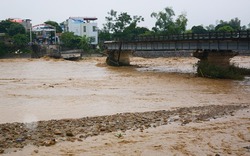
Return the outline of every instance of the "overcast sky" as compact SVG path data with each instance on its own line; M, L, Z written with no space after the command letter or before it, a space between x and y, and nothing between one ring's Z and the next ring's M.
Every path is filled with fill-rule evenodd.
M33 25L40 24L48 20L52 20L61 23L71 16L83 16L98 17L98 25L101 29L104 22L105 24L105 17L111 9L118 11L118 13L123 12L127 12L130 16L139 15L145 18L145 21L139 25L151 28L155 25L155 19L151 18L150 16L152 12L157 12L161 11L166 7L172 7L177 16L183 12L186 12L188 20L188 29L195 25L202 25L206 26L210 24L216 24L216 21L221 20L225 20L227 21L233 18L238 17L241 21L242 25L248 25L250 22L250 0L1 0L0 3L1 8L0 11L0 20L4 20L8 18L16 18L31 19Z

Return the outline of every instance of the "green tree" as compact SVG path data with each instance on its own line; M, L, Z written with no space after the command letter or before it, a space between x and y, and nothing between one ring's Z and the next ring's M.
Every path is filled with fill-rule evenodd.
M29 41L29 39L26 34L17 34L12 37L13 41L13 42L16 46L21 48L27 46Z
M132 20L131 16L126 13L121 13L116 19L116 23L115 21L113 29L115 33L123 32L127 26L128 27L131 23L131 19Z
M172 8L170 7L166 7L164 10L159 12L160 13L153 12L151 15L151 17L156 18L156 20L155 27L151 28L156 32L166 34L177 34L185 32L188 19L187 20L186 15L187 14L183 13L177 17L177 18L174 22L174 18L175 14Z
M8 33L8 28L9 30L10 26L13 22L12 22L8 20L4 20L0 22L0 33Z
M100 30L99 30L98 34L99 44L101 42L108 41L112 40L112 36L110 32L104 29Z
M106 22L103 26L103 28L100 32L100 34L99 39L102 40L108 39L109 40L113 38L127 39L131 39L131 37L136 35L138 34L133 34L138 32L138 31L134 29L137 29L137 24L142 21L144 21L144 18L140 16L131 16L127 13L126 12L122 12L118 16L117 11L112 10L107 14L110 16L105 17L107 24Z
M222 27L228 25L229 25L227 21L221 20L215 22L218 23L215 27L216 32L220 27Z
M134 29L132 29L132 34L133 32L134 36L138 36L146 34L147 33L151 31L147 28L145 27L137 27Z
M14 51L19 50L23 52L29 52L31 51L28 46L29 38L26 34L17 34L12 37L12 38L14 45L14 46L12 47Z
M189 29L184 32L186 33L193 33L191 29Z
M142 34L138 35L141 36L151 36L155 34L155 32L151 30L147 30L149 31L146 31Z
M229 20L231 21L226 21L220 20L219 23L215 28L216 32L217 31L223 27L228 26L232 28L234 32L235 31L241 30L241 21L237 18L233 19Z
M176 20L175 25L176 28L175 33L177 34L184 33L186 30L186 28L188 20L186 17L186 15L187 14L183 13L181 15L180 14Z
M210 25L206 27L206 30L210 32L216 31L215 30L215 25L211 24Z
M241 19L240 21L237 17L235 18L230 20L228 23L235 31L238 30L242 29L241 28Z
M91 40L92 39L85 36L80 37L82 36L73 35L75 34L72 32L64 32L66 33L62 33L61 37L62 45L64 48L71 49L81 49L85 51L89 52L91 47L90 46Z
M192 30L192 33L198 34L207 33L207 30L201 25L197 26L193 26L191 30Z
M222 32L230 32L235 30L231 27L232 26L227 25L224 26L219 28L217 31Z
M79 47L80 37L73 34L75 33L71 32L64 32L66 33L62 33L61 38L62 44L63 42L63 47L74 49L78 49Z
M81 38L80 36L79 44L79 48L85 51L89 51L90 49L90 42L91 42L90 38L86 37L87 36L82 36Z
M8 54L8 48L4 42L2 41L0 41L0 56L2 56L6 54L7 52Z
M122 38L129 40L134 40L136 37L144 34L148 31L150 30L144 27L137 27L135 23L132 24L129 25L131 26L126 27L124 31L122 31L124 32L120 34L123 35L119 37Z
M157 18L156 19L155 27L153 27L153 30L157 32L160 31L160 32L171 33L174 28L174 25L173 18L175 15L175 14L172 8L168 7L163 10L165 11L160 11L159 13L153 12L151 15L151 17Z
M44 23L55 27L56 29L57 34L58 33L62 33L62 31L63 31L61 27L57 22L48 20L49 21L47 21Z
M105 18L107 22L108 23L103 24L103 32L109 33L113 33L114 31L114 23L117 17L117 11L114 11L113 9L109 12L108 13L109 16L105 17Z
M4 39L12 42L7 43L3 41L1 41L0 46L0 55L4 55L4 54L12 52L17 50L28 51L28 45L29 39L26 33L26 32L25 28L21 24L9 21L10 20L5 20L0 22L0 32L6 34ZM14 44L9 44L12 43Z
M23 25L19 24L20 23L15 23L13 22L8 29L8 33L11 37L12 36L19 34L25 34L26 32L26 31Z

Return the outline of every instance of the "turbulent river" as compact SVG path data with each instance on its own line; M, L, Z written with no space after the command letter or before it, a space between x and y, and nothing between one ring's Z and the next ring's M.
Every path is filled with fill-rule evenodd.
M200 78L195 76L197 59L193 58L163 58L147 59L135 57L130 59L132 66L126 67L112 67L105 65L105 57L95 57L93 58L85 58L79 61L72 61L48 59L4 59L0 60L0 123L15 122L29 122L41 120L59 119L66 118L79 118L89 116L107 115L125 112L140 112L156 110L169 110L178 107L214 105L245 104L250 102L250 76L241 81ZM231 63L241 67L250 68L250 57L239 56L232 59Z

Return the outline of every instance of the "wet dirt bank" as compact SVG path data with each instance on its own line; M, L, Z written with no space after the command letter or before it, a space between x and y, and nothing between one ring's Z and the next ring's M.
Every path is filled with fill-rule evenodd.
M233 116L240 110L243 111L242 117L246 130L250 130L249 112L249 105L234 106L236 105L215 106L211 106L181 108L171 111L158 111L139 113L125 113L107 116L80 118L82 119L68 119L44 121L29 123L24 123L0 124L0 152L13 155L14 153L28 155L38 153L40 150L40 154L44 153L43 147L53 146L57 144L68 144L67 148L73 151L78 148L66 142L77 142L84 150L80 152L76 151L70 154L85 155L83 154L98 155L105 152L101 151L95 151L91 154L91 148L87 148L82 146L80 142L85 142L86 140L95 136L113 133L115 137L119 140L121 144L131 144L139 142L138 140L138 136L133 138L134 142L126 140L127 138L126 134L128 130L137 131L141 133L138 135L145 135L145 131L164 125L170 125L165 127L167 131L173 125L179 125L178 129L182 129L186 126L190 127L189 124L194 124L197 126L206 123L220 120L222 117ZM242 133L240 128L237 135L242 139L240 146L231 145L225 149L212 149L214 142L209 142L210 149L209 149L203 153L213 153L214 151L223 154L247 154L247 149L243 149L249 146L248 145L250 137L247 132ZM152 137L154 150L151 150L151 154L158 152L162 154L168 152L163 150L163 147L168 148L172 147L171 152L187 155L197 155L191 151L186 149L186 142L191 140L182 138L177 138L172 141L177 143L183 139L182 143L170 146L162 141L157 142ZM126 154L120 151L120 153L112 153L119 155L139 155L139 153L144 152L141 148L136 149L139 151L129 151L129 148L125 148ZM193 135L193 144L199 140L206 139ZM103 144L109 148L117 145L107 142ZM61 149L61 151L57 151L56 155L65 153L58 145L55 149ZM210 130L224 129L214 126ZM200 150L204 147L197 147L193 150ZM200 129L194 128L192 130L201 131L204 127ZM110 151L106 153L108 155L113 152ZM221 147L223 145L220 145L215 148ZM228 144L228 141L223 141L227 144ZM33 148L33 152L29 150ZM187 137L184 134L183 137ZM49 155L53 155L51 152Z

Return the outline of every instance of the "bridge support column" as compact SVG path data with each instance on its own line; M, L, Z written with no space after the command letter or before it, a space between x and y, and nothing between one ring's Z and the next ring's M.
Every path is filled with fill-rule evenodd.
M199 59L200 59L201 62L206 62L210 64L216 65L222 67L229 67L230 65L230 59L237 55L238 55L238 53L233 51L227 50L228 51L216 50L202 50L204 51L197 50L197 51L193 53L193 56Z
M106 62L108 65L115 66L125 66L130 65L130 56L132 53L132 51L126 51L122 50L124 51L118 50L110 50L106 52L108 56L106 60Z

